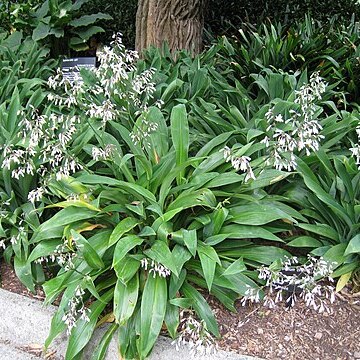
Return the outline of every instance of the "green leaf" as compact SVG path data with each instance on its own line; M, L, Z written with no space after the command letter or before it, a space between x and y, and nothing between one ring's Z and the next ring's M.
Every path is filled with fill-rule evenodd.
M141 244L145 240L135 235L129 235L121 239L121 241L118 241L114 251L113 267L116 268L118 265L123 259L128 252L137 246Z
M124 325L134 312L138 297L139 293L139 278L137 273L132 279L128 281L125 286L122 281L118 280L115 287L114 296L114 313L116 321L119 325Z
M170 335L173 339L175 339L177 334L177 329L179 325L180 321L179 318L179 308L169 302L167 305L167 307L165 315L165 323L168 331Z
M345 251L348 244L342 243L331 247L323 256L324 259L330 262L336 262L337 267L338 266L344 263L346 258L344 254Z
M37 234L41 236L43 232L51 232L53 228L57 228L60 226L64 226L73 223L77 221L88 219L92 219L96 216L97 212L90 210L86 208L78 208L73 206L61 210L48 220L40 225L40 226L37 230L35 235ZM39 237L35 236L33 241L34 242L39 242Z
M71 230L71 234L76 244L80 251L80 254L82 254L85 260L91 268L96 269L101 269L105 266L102 260L95 250L83 236L72 229Z
M192 307L193 303L192 299L186 298L175 298L168 301L173 305L174 305L180 308L187 309Z
M259 226L241 225L234 224L232 225L228 225L224 226L221 230L221 234L217 234L220 236L222 234L226 234L228 238L240 239L244 239L257 238L275 241L284 242L283 240L269 231Z
M203 206L213 208L217 205L216 199L212 191L208 189L198 189L200 190L190 192L188 193L184 193L181 195L168 206L167 211L170 211L179 208L185 209L197 206Z
M86 345L89 341L92 335L97 323L98 318L108 303L111 299L113 295L113 289L108 291L101 297L102 301L98 300L93 303L90 307L90 311L89 316L90 322L80 319L77 321L75 329L73 328L70 336L65 357L65 360L72 360Z
M240 247L233 250L223 251L221 252L221 256L225 256L234 258L238 258L242 257L249 260L258 262L261 264L271 265L275 261L282 258L283 260L284 256L291 257L290 253L280 248L272 246L267 246L251 245L253 246Z
M97 346L96 347L92 355L91 360L104 360L107 352L107 350L115 332L118 328L118 324L113 323L115 324L111 324L103 336L101 340Z
M208 245L205 245L199 244L198 249L198 253L204 275L209 291L211 291L211 288L213 281L215 273L216 263L221 264L220 260L214 248Z
M14 258L14 267L16 275L19 279L31 292L35 293L35 289L32 276L31 268L31 264L25 260L21 259L16 256Z
M301 159L297 159L299 173L301 174L307 187L325 204L328 206L341 218L350 226L352 226L352 222L351 219L343 207L327 192L323 188L314 174L308 166Z
M96 34L105 31L102 27L96 26L91 26L91 27L84 29L86 30L77 31L73 31L73 33L77 35L79 37L84 41L86 41Z
M140 355L140 359L145 359L153 347L159 335L165 316L167 304L167 284L166 279L158 276L149 276L146 281L142 297L141 306L141 315L140 336L138 344L138 350Z
M53 204L46 206L46 208L53 208L57 207L66 208L73 206L74 207L84 208L87 208L94 211L101 211L100 209L93 205L83 200L66 200L68 201L64 201Z
M172 141L175 149L176 155L176 165L178 166L184 163L188 159L189 139L189 127L187 118L187 114L185 105L180 104L172 108L170 119L171 127L171 131ZM184 171L182 171L177 178L177 183L179 184L183 183L182 178L184 175Z
M158 240L157 239L150 249L144 251L144 255L145 254L152 259L168 268L173 273L177 276L178 276L178 271L176 267L176 264L168 246L167 246L165 242Z
M212 220L209 224L204 227L203 233L205 238L218 234L224 223L229 213L229 212L226 208L222 207L219 208L214 210L213 214L212 215Z
M69 22L69 26L77 27L81 27L90 25L94 23L98 20L111 20L112 18L110 15L102 13L95 13L97 14L85 15L84 15L79 18L73 20Z
M296 220L287 214L283 211L277 208L273 205L261 204L257 204L247 204L242 206L238 206L231 209L230 214L234 217L230 220L233 222L244 225L263 225L273 221L281 219L285 219L290 221L296 224Z
M9 107L7 121L7 129L11 135L14 134L15 130L17 131L18 117L18 112L19 112L21 108L20 103L19 93L17 87L16 87L11 97L11 101Z
M233 275L237 274L246 270L246 267L242 258L239 258L234 262L223 272L222 276L226 276Z
M123 235L131 230L140 223L138 220L132 217L127 217L119 222L116 226L111 235L109 239L109 242L108 247L109 247L116 243Z
M99 175L89 174L79 176L78 180L82 182L87 184L102 185L108 185L118 187L126 192L131 194L141 200L145 199L152 203L156 203L156 198L150 191L139 185L131 183L128 183L124 181L113 179L114 178Z
M192 255L193 256L195 257L197 248L197 234L196 230L188 230L184 229L182 230L183 238L184 242L186 246Z
M298 224L299 227L303 229L311 232L328 238L337 241L339 241L339 235L336 230L333 229L333 228L326 224L315 224L317 225L309 224Z
M129 280L132 279L138 270L140 266L140 261L139 261L135 259L130 256L125 256L121 261L117 263L114 267L117 277L125 286Z
M63 244L63 241L59 239L52 239L54 240L43 241L36 245L36 246L30 254L27 261L30 263L35 260L41 257L46 257L54 253L55 249L60 245Z
M308 236L300 236L296 238L288 243L287 242L287 246L295 247L299 247L316 248L321 247L323 244L318 240L312 237Z
M176 244L173 249L172 252L172 256L178 273L180 273L185 263L191 258L191 254L184 246Z
M62 318L64 314L64 309L67 307L70 300L74 295L74 292L80 281L79 279L78 282L70 284L66 289L62 295L60 305L51 320L51 324L49 334L46 340L44 345L47 350L54 339L66 329L66 326Z
M193 303L193 306L199 318L204 320L208 330L217 337L221 336L220 335L217 323L215 318L210 307L202 295L193 287L186 282L185 282L181 288L181 292L183 293L185 297L191 299Z
M46 24L40 21L37 26L33 31L32 38L34 41L38 41L43 39L47 37L50 33L51 28L49 24Z
M347 247L346 248L344 255L347 255L355 253L359 254L360 252L360 234L357 234L350 240Z

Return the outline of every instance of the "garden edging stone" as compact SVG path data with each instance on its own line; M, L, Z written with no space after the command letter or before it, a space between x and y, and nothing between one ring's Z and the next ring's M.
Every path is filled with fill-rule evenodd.
M40 301L0 289L0 312L1 316L0 327L0 360L34 360L40 358L26 351L26 348L36 347L43 344L49 332L50 324L52 316L56 310L56 307L51 305L46 306ZM157 342L149 360L181 360L190 358L190 349L183 347L180 351L176 351L170 340L164 337L160 337ZM219 351L216 355L212 356L196 357L200 360L214 360L218 359L233 360L260 360L260 359L229 352ZM55 356L50 359L63 360L66 349L66 344L67 340L64 334L55 339L51 347L50 351L56 351ZM92 340L85 350L83 359L90 359L91 354L99 339L106 330L106 325L100 328L96 331ZM119 360L116 342L114 338L110 344L105 360Z

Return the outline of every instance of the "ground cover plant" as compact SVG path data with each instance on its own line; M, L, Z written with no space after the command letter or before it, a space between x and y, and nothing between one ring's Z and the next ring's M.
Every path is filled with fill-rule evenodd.
M263 35L252 32L243 36L242 45L223 39L199 56L192 58L184 52L173 57L168 49L149 49L139 62L135 52L125 49L119 36L99 54L99 67L94 70L82 70L76 82L70 83L58 72L49 73L54 63L45 59L46 52L30 39L22 40L20 32L2 40L0 61L4 61L1 112L1 156L2 237L0 245L8 262L13 259L17 275L28 288L43 282L48 304L61 296L60 306L53 319L46 347L62 332L67 330L69 337L66 359L78 359L96 327L105 322L112 322L93 355L93 359L103 359L111 337L118 336L121 357L143 359L148 356L164 324L170 336L181 342L188 338L199 352L211 350L219 331L214 317L203 293L208 291L230 310L235 312L234 301L258 301L262 298L272 306L284 295L291 305L295 293L285 295L289 285L302 288L306 302L321 311L326 308L321 296L325 294L332 300L333 288L317 285L323 277L337 278L338 291L359 268L359 119L354 92L349 96L344 86L348 76L340 71L344 63L352 70L356 69L355 50L344 46L330 59L324 44L330 39L337 46L340 42L337 29L323 38L322 33L309 18L285 38L281 29L262 27ZM26 62L28 49L38 55L35 63ZM357 35L357 24L353 23L345 39ZM303 276L282 276L284 269ZM277 290L272 301L267 289ZM44 269L54 277L46 282ZM294 48L307 54L294 56ZM314 54L315 48L322 48L322 55ZM287 43L278 50L276 44ZM351 53L351 61L344 55Z

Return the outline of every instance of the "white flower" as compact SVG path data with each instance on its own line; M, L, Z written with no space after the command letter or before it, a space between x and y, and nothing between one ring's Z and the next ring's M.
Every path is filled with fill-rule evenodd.
M45 191L43 187L38 187L37 189L33 190L30 191L28 195L28 200L34 204L37 201L41 201L43 195Z
M144 257L141 261L141 267L145 269L143 270L148 270L149 268L149 274L151 274L152 273L154 278L157 276L163 277L165 278L171 275L171 271L163 265L153 260L149 261L149 259L145 258Z

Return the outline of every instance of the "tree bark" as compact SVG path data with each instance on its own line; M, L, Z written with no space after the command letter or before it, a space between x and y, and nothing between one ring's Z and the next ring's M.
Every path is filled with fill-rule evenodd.
M189 51L193 54L199 53L202 49L202 42L204 19L205 4L206 0L139 0L136 18L136 50L141 53L145 49L151 45L158 47L162 46L164 42L167 42L172 52L184 49Z

